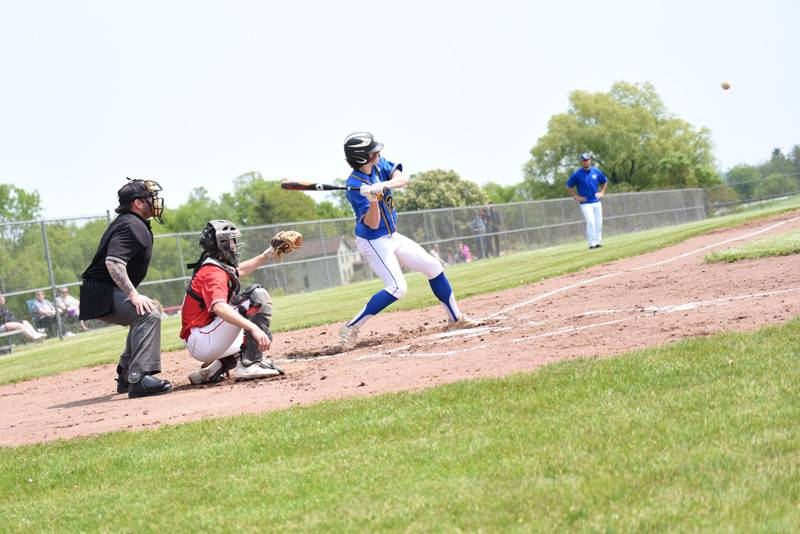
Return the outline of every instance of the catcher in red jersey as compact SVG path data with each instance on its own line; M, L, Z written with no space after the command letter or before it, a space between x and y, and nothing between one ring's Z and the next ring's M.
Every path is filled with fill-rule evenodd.
M264 357L264 351L269 349L271 342L272 301L266 289L255 283L241 289L240 277L249 275L272 258L279 258L302 245L302 236L298 232L290 231L279 232L272 240L270 247L256 257L239 262L241 232L232 222L224 220L211 220L202 231L199 243L203 250L198 262L187 266L194 269L191 280L187 287L182 308L182 327L180 334L192 356L203 364L188 376L193 385L220 382L232 370L236 381L265 378L284 374L283 370Z

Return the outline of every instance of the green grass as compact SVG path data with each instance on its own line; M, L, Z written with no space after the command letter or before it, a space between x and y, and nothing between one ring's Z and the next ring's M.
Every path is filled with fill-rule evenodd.
M565 362L508 378L467 381L425 391L325 403L254 416L210 420L140 432L123 432L40 445L0 449L0 511L4 531L188 530L305 531L559 530L686 531L692 530L785 532L800 530L800 364L800 320L782 326L695 339L610 359Z
M521 286L622 258L634 256L672 245L701 234L794 209L800 207L800 196L765 207L682 225L615 236L607 239L605 247L589 252L583 240L562 245L447 267L447 273L458 299ZM93 337L83 334L63 341L53 340L31 345L0 359L0 385L59 373L67 370L117 362L127 331L118 327L104 329ZM382 283L378 279L319 291L274 297L275 331L280 332L350 319L364 304L369 296L380 289ZM417 309L437 304L424 277L415 273L408 275L409 291L405 297L392 305L391 310ZM180 326L178 318L165 320L162 330L162 351L180 350L184 344L178 337Z
M705 256L705 261L709 263L726 262L731 263L742 260L776 256L784 256L800 253L800 231L793 231L778 235L765 237L752 242L717 252L713 252Z

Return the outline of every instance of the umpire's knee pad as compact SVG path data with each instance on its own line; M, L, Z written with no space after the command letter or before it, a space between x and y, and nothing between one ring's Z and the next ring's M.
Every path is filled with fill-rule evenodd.
M152 323L159 323L161 320L161 313L156 307L149 312L141 315L137 315L136 320L143 322Z

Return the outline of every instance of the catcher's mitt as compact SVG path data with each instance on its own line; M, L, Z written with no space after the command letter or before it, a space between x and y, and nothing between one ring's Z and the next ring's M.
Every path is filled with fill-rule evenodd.
M301 233L291 230L278 232L271 240L271 245L277 256L290 253L296 249L301 247L303 243L303 237Z

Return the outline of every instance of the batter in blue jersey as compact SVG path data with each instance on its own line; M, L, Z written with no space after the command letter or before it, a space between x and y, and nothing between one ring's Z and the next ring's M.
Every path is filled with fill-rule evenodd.
M584 153L580 156L582 167L574 172L566 182L566 186L570 195L580 203L580 208L586 222L586 234L590 249L602 247L602 206L600 200L604 196L607 186L607 178L600 169L592 166L591 154Z
M369 301L353 319L343 325L340 334L343 351L350 350L357 345L358 331L367 320L403 296L407 290L407 284L402 271L402 266L425 275L435 296L439 299L447 314L450 328L465 328L476 326L477 322L464 316L458 308L452 289L443 271L442 265L418 244L397 231L397 219L392 190L407 187L408 181L402 171L402 165L393 163L380 156L384 145L377 142L370 132L358 132L350 135L345 139L344 148L346 159L352 170L346 184L359 189L347 191L346 195L355 215L356 246L361 255L367 260L373 272L383 280L385 287L371 297Z

